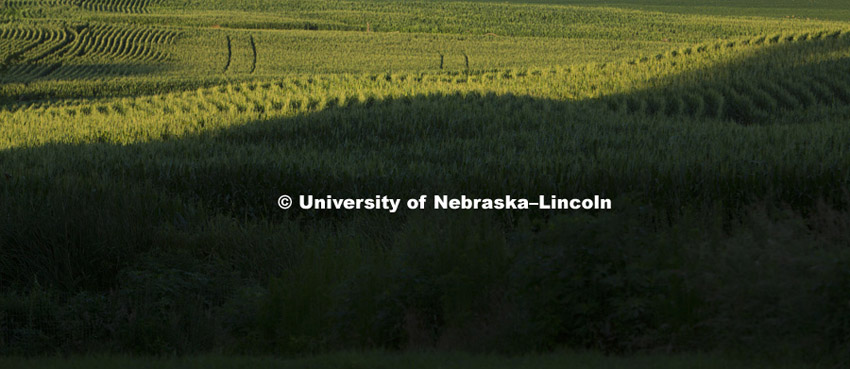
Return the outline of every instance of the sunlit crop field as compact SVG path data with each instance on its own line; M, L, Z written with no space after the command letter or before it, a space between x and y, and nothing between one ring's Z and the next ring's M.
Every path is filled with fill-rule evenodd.
M319 0L315 1L196 1L158 0L0 1L0 355L106 352L156 354L216 353L304 355L343 349L428 349L518 353L565 348L611 353L721 351L846 359L850 342L850 255L846 250L850 221L850 15L841 1L466 1ZM360 198L435 195L488 197L552 195L613 198L612 211L334 211L281 209L276 200L283 194Z

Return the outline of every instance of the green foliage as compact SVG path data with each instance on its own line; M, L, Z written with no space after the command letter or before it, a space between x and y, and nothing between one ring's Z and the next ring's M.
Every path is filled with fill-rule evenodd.
M518 297L529 310L540 342L562 342L572 347L583 347L612 351L629 351L657 344L651 334L658 325L657 320L675 318L674 313L661 318L657 316L659 298L666 281L660 261L666 250L638 219L653 215L640 207L626 207L616 215L596 217L584 216L560 217L552 220L541 230L528 236L524 257L518 261L513 271Z
M491 217L460 215L444 217L412 217L399 229L386 253L372 253L370 258L343 259L335 255L305 259L305 264L273 283L268 308L279 316L264 315L260 330L274 324L277 338L287 340L288 345L277 350L305 352L336 347L431 348L506 352L547 349L555 345L618 352L657 348L688 350L710 345L727 350L767 354L781 346L787 355L813 355L846 354L847 279L843 267L850 256L843 250L848 214L822 208L805 220L791 211L754 207L730 224L718 213L690 214L671 225L661 225L654 220L666 218L664 213L620 200L622 212L615 214L558 216L546 222L524 221L512 233L500 234L501 225ZM307 276L330 273L335 277L318 281ZM321 345L304 348L307 342Z
M0 57L4 57L6 68L0 76L0 80L9 83L17 83L43 79L71 79L138 74L155 69L155 65L164 61L168 58L167 54L158 48L174 42L178 33L168 30L151 28L121 27L100 24L78 23L70 25L52 22L28 21L0 27L0 42L9 46Z
M330 313L333 302L332 292L333 288L347 278L362 258L360 249L365 246L357 244L365 240L355 238L345 242L305 245L297 263L282 271L279 276L271 279L267 295L262 302L256 328L262 333L259 349L292 354L299 353L314 353L326 350L339 342L332 342L333 334L333 325Z
M431 214L427 216L413 216L395 236L389 252L375 256L369 263L362 265L352 279L346 280L337 291L339 304L335 313L341 338L353 342L371 342L382 347L402 348L406 347L484 350L499 346L509 349L505 342L514 332L498 325L510 323L510 308L503 299L505 295L504 286L512 256L504 235L497 232L498 226L490 221L468 215L456 216Z
M437 349L518 352L562 347L619 352L647 350L724 350L843 357L850 342L847 197L850 83L848 22L685 15L646 11L682 9L652 0L606 8L515 2L395 1L25 1L4 2L0 36L0 309L0 353L21 355L97 351L160 354L205 352L302 354L349 348ZM614 197L614 211L570 214L562 212L384 213L280 210L274 200L283 193L367 197L383 194L403 199L425 195ZM753 207L762 204L787 204L788 209Z
M446 55L444 69L465 70L467 54L470 69L537 67L593 62L607 63L642 55L659 55L670 49L721 38L726 39L780 31L790 32L843 27L839 22L814 21L787 22L767 19L732 19L714 16L685 16L609 8L530 4L493 4L450 2L436 6L430 2L338 1L326 0L305 4L289 2L221 2L213 3L130 1L15 1L7 8L27 16L0 28L32 28L47 35L31 43L12 37L0 36L0 60L6 53L21 54L6 72L0 73L0 103L60 98L148 94L165 89L186 90L230 80L277 77L281 74L439 70L439 54ZM225 41L228 36L233 38L232 68L222 75L227 59ZM256 38L257 60L253 59L249 39ZM340 32L335 31L366 31L367 23L371 32Z
M174 259L177 265L164 265L167 256L148 263L140 263L123 269L115 279L115 286L109 291L82 291L78 292L47 289L37 285L23 292L6 292L0 295L0 326L4 327L0 340L3 344L1 354L30 355L40 353L58 353L100 351L114 351L152 354L205 352L229 344L235 345L244 340L246 327L254 328L253 321L245 323L246 315L257 316L258 291L216 266L202 266L196 261L186 258Z
M13 7L8 7L4 6L0 11L0 22L4 23L18 20L20 16L20 11Z

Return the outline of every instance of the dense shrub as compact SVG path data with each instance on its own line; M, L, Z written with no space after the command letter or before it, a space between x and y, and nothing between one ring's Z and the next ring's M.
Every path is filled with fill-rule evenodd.
M33 284L28 288L6 289L0 296L0 350L5 354L108 351L148 353L184 353L210 351L253 353L301 353L350 348L437 349L512 352L568 347L618 352L714 349L821 356L845 353L850 342L850 251L847 247L850 215L822 206L805 213L759 206L729 220L722 208L680 213L673 222L661 212L622 200L617 212L559 215L546 220L513 219L478 213L411 214L391 238L352 236L349 229L338 227L336 236L305 239L304 247L287 251L294 258L264 288L221 260L200 258L193 252L151 252L119 271L110 290L69 291Z
M470 214L452 215L442 214L415 216L398 232L390 251L376 257L340 289L340 304L337 317L342 321L343 335L352 339L360 339L390 347L440 347L452 349L481 349L497 344L503 333L499 325L507 322L505 301L508 269L511 261L511 254L505 236L493 222Z
M518 259L512 271L512 279L517 297L530 311L536 334L546 346L565 344L574 347L583 347L617 351L647 347L654 343L649 335L663 317L658 316L658 305L664 300L665 273L660 262L665 250L657 242L654 234L640 222L640 210L635 208L632 214L603 215L598 217L583 215L554 218L538 232L529 236L522 257Z
M189 353L221 349L225 343L231 343L233 335L244 335L246 325L254 328L253 319L250 324L240 320L256 306L257 301L245 300L251 290L249 286L233 275L216 270L214 265L204 267L197 264L168 265L168 257L128 267L121 272L116 282L116 288L107 292L47 290L37 285L24 292L7 292L0 294L0 354L29 354L107 351L142 353ZM252 308L241 305L242 301L252 301Z
M558 216L542 224L519 225L512 233L502 234L495 222L477 217L454 216L414 219L402 231L391 251L362 266L352 279L342 282L332 315L340 322L331 330L342 346L423 347L509 351L550 348L563 345L617 352L703 349L707 347L765 353L782 346L784 353L823 353L841 351L847 344L848 293L846 264L850 259L846 245L847 214L821 209L806 218L783 209L756 208L732 222L721 221L717 211L686 215L672 225L659 225L660 214L647 207L627 206L613 214Z

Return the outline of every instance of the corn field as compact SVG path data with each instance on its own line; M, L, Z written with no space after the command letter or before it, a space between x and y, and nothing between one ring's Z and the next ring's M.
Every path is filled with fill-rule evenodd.
M590 0L512 1L259 0L253 1L147 0L0 0L0 355L107 352L154 354L218 352L302 355L340 349L437 349L494 352L539 352L558 347L614 353L734 350L846 359L850 336L848 231L850 224L850 13L842 1L749 0L716 2L644 0L614 5ZM421 196L610 198L611 211L399 211L396 215L365 211L282 210L277 201L282 194L340 198L417 198Z

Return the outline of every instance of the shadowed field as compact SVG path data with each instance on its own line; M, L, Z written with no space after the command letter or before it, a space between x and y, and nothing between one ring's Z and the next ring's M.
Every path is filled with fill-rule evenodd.
M5 368L39 368L43 367L58 368L72 367L103 368L146 368L154 365L159 368L213 368L218 369L250 367L255 368L375 368L395 368L399 367L416 368L487 368L500 369L533 367L538 368L580 368L584 369L603 368L673 368L677 369L700 368L752 369L761 368L774 368L787 369L809 367L790 363L759 363L718 358L707 355L679 356L666 357L660 356L644 356L627 359L606 357L590 354L554 354L524 357L505 357L481 355L417 353L399 354L376 352L372 353L345 353L300 359L283 359L264 357L253 358L235 357L203 357L176 359L152 359L117 357L104 357L57 359L0 359Z
M721 352L768 358L825 358L805 364L830 365L846 362L850 340L850 252L850 196L850 25L834 20L721 16L701 9L740 9L717 1L683 15L661 0L640 2L647 9L510 2L262 1L253 2L145 1L10 1L0 17L0 246L0 355L36 355L110 353L120 356L0 360L0 366L96 365L357 367L432 366L533 367L758 367L759 362L730 362L719 356L675 356L675 352ZM275 201L282 194L366 198L383 195L404 199L425 195L607 197L614 201L612 211L415 211L387 212L280 209ZM320 357L296 360L215 357L135 359L119 355L200 355L211 353ZM444 352L512 353L551 352L564 348L626 356L622 359L588 354L558 354L510 357L453 355ZM393 350L397 353L321 354L341 350ZM756 0L750 7L780 11ZM627 356L662 351L664 356Z

